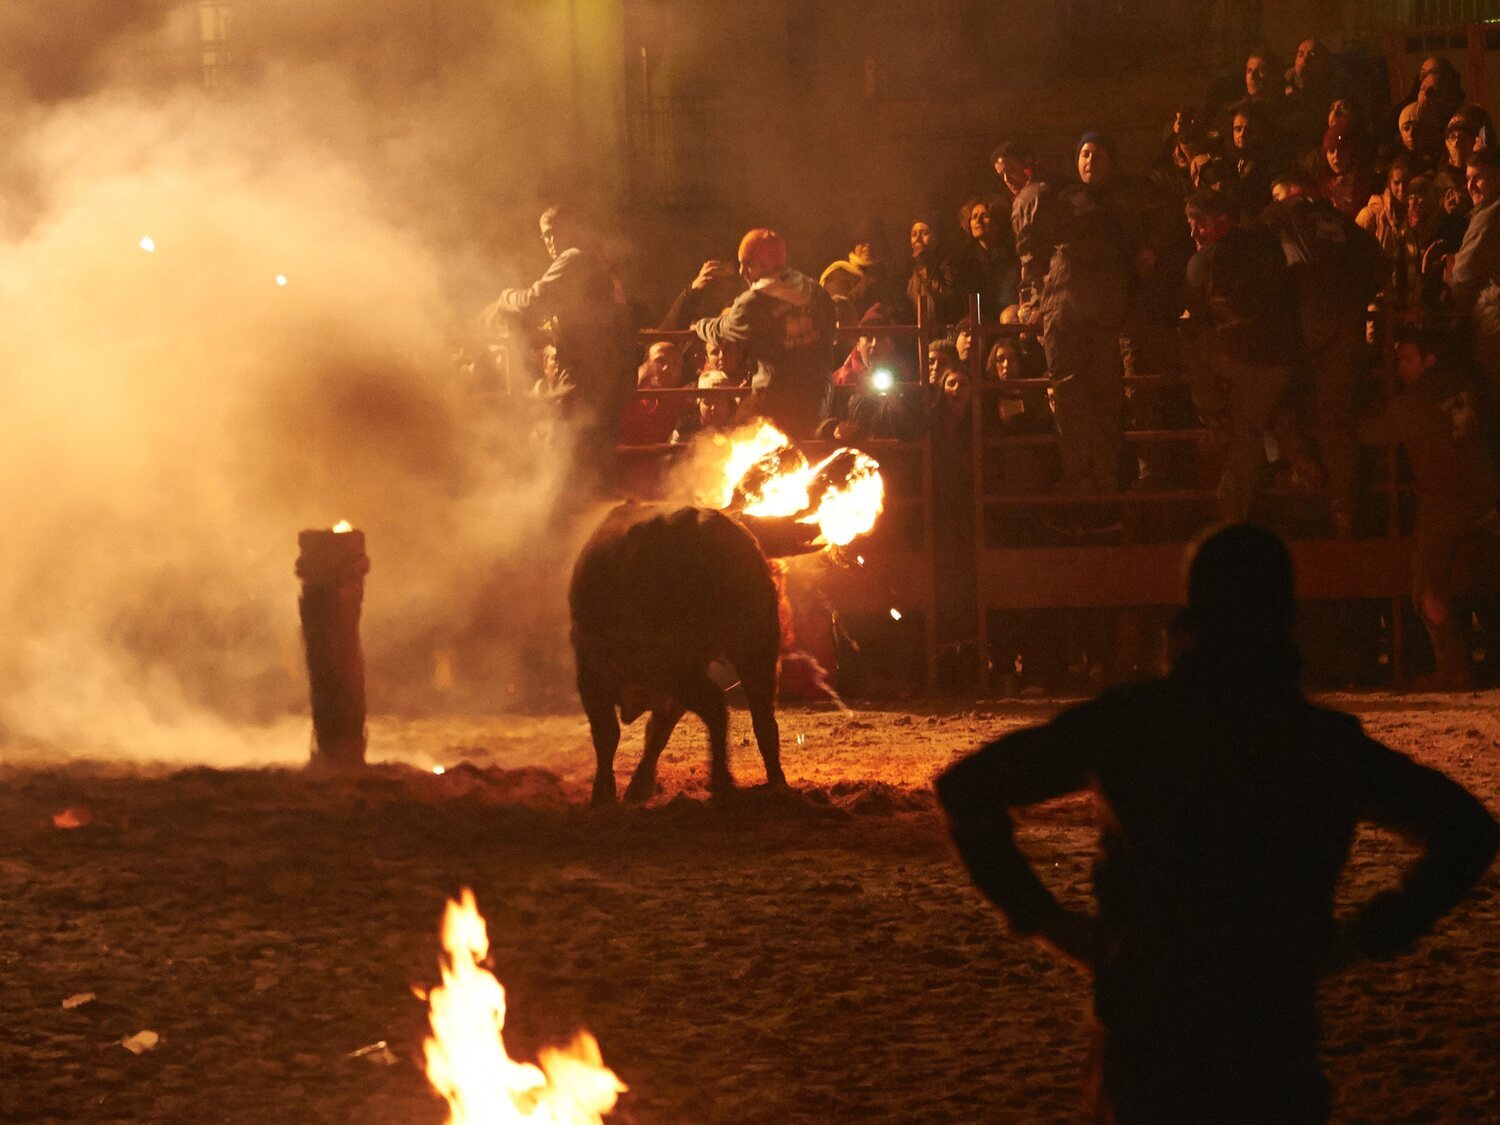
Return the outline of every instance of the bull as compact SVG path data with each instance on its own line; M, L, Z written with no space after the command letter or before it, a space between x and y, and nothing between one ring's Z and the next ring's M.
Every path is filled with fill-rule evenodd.
M654 793L657 762L680 718L690 710L704 722L709 738L711 793L722 798L735 789L727 754L728 713L723 690L708 676L711 661L728 661L739 676L769 784L784 785L775 702L780 641L777 591L761 541L741 523L717 510L694 507L664 507L628 502L615 507L584 546L573 571L569 594L578 688L597 758L592 797L596 804L615 802L617 795L613 765L622 727L649 711L643 754L625 792L626 801L646 801Z

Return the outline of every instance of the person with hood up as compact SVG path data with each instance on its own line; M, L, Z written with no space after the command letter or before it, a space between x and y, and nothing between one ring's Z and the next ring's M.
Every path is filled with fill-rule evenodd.
M1012 932L1031 939L1093 977L1092 1089L1098 1120L1119 1123L1267 1123L1309 1125L1328 1120L1332 1098L1319 1059L1318 981L1362 960L1388 961L1406 953L1478 883L1500 847L1500 824L1459 783L1370 738L1355 717L1311 704L1300 690L1292 560L1284 544L1269 531L1241 523L1212 530L1189 550L1185 606L1173 623L1174 660L1169 675L1107 692L1040 725L1005 735L944 771L934 786L959 854L979 891L1004 915ZM1096 914L1063 905L1019 850L1012 811L1082 791L1090 793L1100 838L1091 881ZM1349 922L1334 918L1334 895L1360 821L1395 829L1422 850L1397 887L1375 894Z
M832 368L832 345L835 322L833 301L821 285L788 266L787 247L781 235L764 227L749 231L738 246L739 272L749 287L722 314L693 323L693 332L706 341L714 337L743 346L745 360L752 365L752 395L746 413L764 415L793 437L809 437L817 427Z
M1070 184L1030 183L1018 194L1012 217L1024 279L1041 287L1039 310L1052 389L1062 473L1058 491L1080 495L1118 491L1123 393L1120 336L1133 293L1135 255L1124 209L1114 190L1114 147L1105 137L1093 132L1082 135L1075 154L1079 180Z

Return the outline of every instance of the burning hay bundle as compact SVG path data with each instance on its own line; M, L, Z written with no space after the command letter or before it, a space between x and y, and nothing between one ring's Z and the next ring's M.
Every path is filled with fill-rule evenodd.
M772 556L808 552L828 546L844 546L872 530L884 506L884 483L876 460L857 450L842 447L814 465L774 424L763 421L725 438L722 477L717 504L751 528ZM776 549L799 544L796 550Z

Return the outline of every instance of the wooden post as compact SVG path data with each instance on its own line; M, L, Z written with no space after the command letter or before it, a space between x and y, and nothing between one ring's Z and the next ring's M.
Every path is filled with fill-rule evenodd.
M359 630L365 574L370 570L362 531L308 530L300 533L296 572L302 583L299 607L307 662L314 733L314 743L310 765L317 768L346 771L364 767L366 746L364 665Z

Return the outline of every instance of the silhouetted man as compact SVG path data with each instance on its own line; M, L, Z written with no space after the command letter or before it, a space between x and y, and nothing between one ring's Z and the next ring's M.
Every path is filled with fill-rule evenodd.
M1097 1040L1094 1065L1102 1121L1174 1123L1300 1123L1326 1121L1331 1097L1318 1063L1317 979L1357 957L1386 958L1403 952L1464 896L1496 855L1500 827L1477 800L1449 779L1368 738L1354 717L1312 706L1299 691L1291 558L1274 534L1243 524L1218 529L1191 554L1187 604L1174 623L1180 650L1169 677L1110 691L1039 726L1007 735L945 771L936 784L955 842L976 883L1012 926L1093 973ZM1063 908L1017 850L1009 810L1087 788L1093 791L1100 828L1100 853L1093 873L1098 918ZM1426 845L1399 888L1379 894L1342 928L1332 919L1332 897L1358 822L1366 819L1398 830Z

